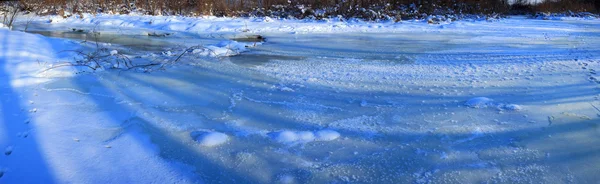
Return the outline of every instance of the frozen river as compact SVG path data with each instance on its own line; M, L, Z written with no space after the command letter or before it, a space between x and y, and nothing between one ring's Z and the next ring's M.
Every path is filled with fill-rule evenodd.
M67 76L42 76L43 82L19 88L13 95L20 95L25 109L35 108L30 125L42 156L47 163L48 177L59 183L114 182L135 182L144 177L167 183L509 183L594 183L600 180L600 110L598 74L600 67L600 22L587 20L551 21L511 19L506 23L486 23L436 31L407 30L390 32L318 33L284 32L265 32L266 42L252 47L238 55L226 57L197 56L190 52L172 66L149 72L110 70L80 73ZM251 33L195 33L174 31L167 37L150 37L142 35L152 29L98 30L100 36L70 31L73 25L61 24L50 26L40 23L31 26L29 32L80 42L83 51L93 51L96 39L104 47L127 55L137 61L173 59L187 47L198 45L213 45ZM11 168L1 180L18 181L23 172ZM68 49L54 48L56 52ZM80 29L93 29L82 25Z

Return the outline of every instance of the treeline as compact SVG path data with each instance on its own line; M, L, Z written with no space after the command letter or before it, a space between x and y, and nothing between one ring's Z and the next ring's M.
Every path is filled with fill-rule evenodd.
M554 13L577 12L587 12L600 13L600 0L545 0L539 3L533 4L525 0L515 0L512 5L509 13L516 14L541 13L539 12L550 13Z
M597 12L600 8L600 0L548 0L538 4L531 4L526 0L516 0L512 4L507 0L19 0L23 10L41 14L60 14L66 16L81 13L104 13L127 14L133 12L151 15L173 15L196 16L203 15L226 16L265 16L285 18L312 18L317 19L334 17L357 18L372 20L390 19L395 20L418 18L434 15L465 15L520 14L526 14L540 12L564 12L568 11L581 12Z

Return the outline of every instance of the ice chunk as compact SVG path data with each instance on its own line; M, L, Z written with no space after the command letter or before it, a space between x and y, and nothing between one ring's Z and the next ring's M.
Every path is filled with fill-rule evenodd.
M199 131L195 131L190 133L190 136L202 146L211 147L215 146L220 145L227 142L229 139L228 135L218 132Z

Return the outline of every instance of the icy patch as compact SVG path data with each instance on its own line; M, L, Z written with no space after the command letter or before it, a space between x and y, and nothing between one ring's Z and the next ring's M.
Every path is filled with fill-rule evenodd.
M322 130L314 132L306 131L292 131L284 130L286 131L275 132L269 133L270 137L275 141L284 144L288 144L292 145L297 144L307 143L315 141L331 141L336 139L340 137L339 133L333 130Z
M118 54L118 51L116 50L112 50L111 52L110 50L110 55L113 56Z
M215 146L220 145L227 142L229 140L229 136L223 133L217 132L198 131L194 131L190 133L190 136L202 146L211 147Z
M519 111L523 110L523 107L519 105L515 104L511 104L497 103L493 101L495 100L485 97L477 97L471 99L467 101L464 105L471 108L482 108L495 107L499 110L514 111Z

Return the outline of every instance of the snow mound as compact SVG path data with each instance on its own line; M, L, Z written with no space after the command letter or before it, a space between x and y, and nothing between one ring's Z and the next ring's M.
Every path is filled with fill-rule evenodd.
M521 105L513 104L496 103L494 100L486 97L477 97L475 98L469 99L464 105L471 108L482 108L495 107L499 110L514 111L520 111L524 109Z
M487 108L488 106L492 106L494 102L493 101L492 99L484 97L477 97L469 100L464 104L467 106L473 108Z
M306 131L292 131L287 130L283 131L269 133L270 137L275 141L284 144L292 144L307 143L315 141L331 141L336 139L340 137L339 133L333 130L322 130L314 132Z
M519 105L515 104L501 104L497 107L503 110L514 111L519 111L523 110L523 107Z
M314 134L316 135L316 140L321 141L331 141L336 139L340 137L340 133L337 132L332 130L320 130L322 131L318 131Z
M190 132L190 136L201 145L203 146L210 147L216 146L225 143L229 140L229 136L223 133L217 132L198 131Z
M193 50L192 53L195 54L202 56L209 57L222 57L233 56L241 54L242 52L246 52L250 47L254 47L257 44L261 44L259 43L254 43L250 44L242 43L235 41L223 41L218 44L214 45L210 45L202 48L196 49Z

